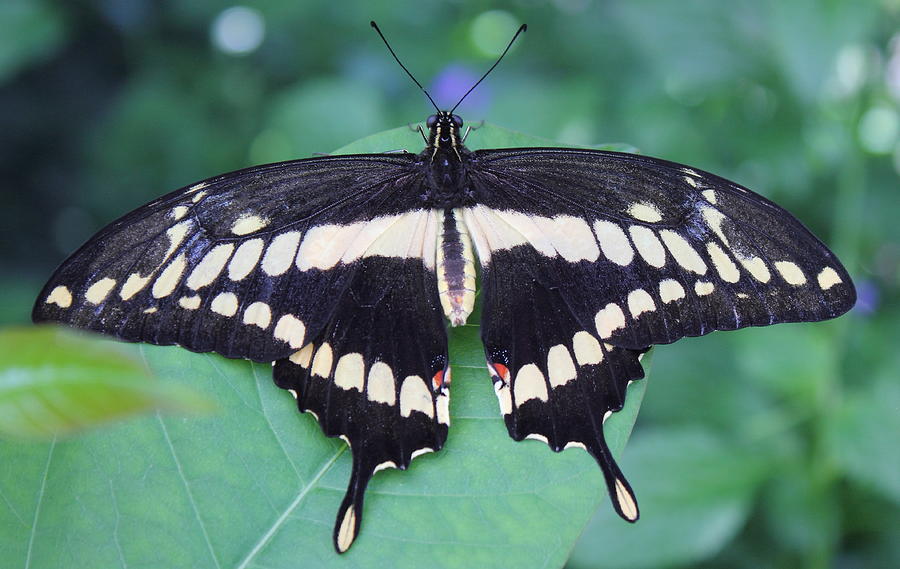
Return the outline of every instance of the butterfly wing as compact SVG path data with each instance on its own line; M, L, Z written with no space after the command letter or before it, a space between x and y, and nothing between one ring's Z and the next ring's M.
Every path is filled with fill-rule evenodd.
M791 214L750 190L712 174L654 158L610 152L557 149L520 149L475 152L477 166L470 176L480 196L480 212L471 211L468 218L507 238L509 243L528 243L565 272L558 282L572 308L584 321L595 321L601 338L616 346L637 349L721 330L788 322L827 320L844 313L854 304L856 296L851 279L837 258ZM479 253L491 256L491 243L482 243Z
M616 511L627 520L634 521L638 518L637 502L628 483L613 459L603 434L603 424L610 412L623 408L628 383L644 377L639 361L642 351L620 348L599 341L593 326L579 322L556 284L558 280L554 267L548 266L536 251L521 247L517 250L496 252L483 270L483 315L481 328L486 357L502 413L510 435L515 440L530 438L544 441L556 452L574 446L586 449L601 466Z
M435 246L439 212L422 208L418 190L423 180L411 154L319 158L258 167L220 176L170 194L123 217L92 238L57 270L35 303L34 321L55 321L108 334L124 340L179 345L198 352L215 351L227 356L274 362L274 382L295 394L300 409L314 413L326 435L343 437L352 448L353 469L347 494L339 511L334 537L337 551L346 551L359 531L365 487L373 474L383 467L406 468L415 455L442 448L449 422L447 340L435 277Z
M484 303L482 337L504 417L513 439L536 434L557 451L571 444L586 446L602 467L617 512L632 522L637 516L636 502L603 442L602 417L621 408L627 382L643 376L637 356L651 346L713 331L786 322L824 320L845 313L856 301L851 279L836 257L793 216L764 198L732 182L698 170L648 157L610 152L555 149L476 150L468 175L479 204L461 212L482 264Z
M348 301L340 305L323 333L291 358L276 362L274 372L275 383L295 393L300 411L309 411L317 417L326 435L343 437L353 452L353 466L348 489L338 513L334 533L334 545L338 552L347 551L358 533L366 485L375 472L386 467L405 469L415 456L440 449L445 441L449 425L449 375L446 330L438 298L436 274L416 261L379 258L366 261L349 284Z
M384 251L375 244L381 235L398 226L423 226L429 214L396 188L417 183L411 156L400 155L317 158L262 166L222 175L171 193L124 216L93 237L55 272L38 298L32 315L35 322L55 321L112 335L123 340L180 345L197 352L214 351L229 356L269 362L289 355L323 330L357 267L355 262L377 253L423 256L422 250L408 251L408 243L394 242L397 251Z

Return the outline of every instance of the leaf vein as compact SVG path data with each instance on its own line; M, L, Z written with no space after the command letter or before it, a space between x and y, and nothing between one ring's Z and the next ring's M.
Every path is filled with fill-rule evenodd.
M262 536L241 562L237 565L235 569L246 569L253 560L271 540L278 531L283 525L292 512L297 508L310 491L327 472L336 461L341 454L348 448L346 445L341 445L332 456L320 469L313 477L310 481L272 525Z
M24 567L28 569L30 565L31 558L42 504L45 493L46 485L52 457L55 449L56 441L55 436L49 450L45 467L42 478L33 520Z
M170 452L175 463L178 474L183 484L187 497L204 538L211 557L217 568L222 568L216 555L207 530L205 524L202 519L188 481L186 477L180 460L178 457L166 426L160 414L157 412L157 419L159 423Z

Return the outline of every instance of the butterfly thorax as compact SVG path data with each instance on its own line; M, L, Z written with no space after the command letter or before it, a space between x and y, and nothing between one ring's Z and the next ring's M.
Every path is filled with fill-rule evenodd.
M463 123L461 117L442 110L439 114L429 117L426 124L429 129L428 144L420 155L426 174L426 200L429 205L436 208L452 208L475 204L472 190L468 186L468 178L466 174L466 164L471 153L463 144L460 134L460 129Z

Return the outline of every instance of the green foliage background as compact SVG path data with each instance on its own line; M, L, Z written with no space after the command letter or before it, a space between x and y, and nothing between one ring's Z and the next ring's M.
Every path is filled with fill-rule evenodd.
M900 383L898 278L900 262L898 111L900 92L900 4L896 1L600 1L581 0L482 2L303 2L280 0L246 2L266 23L260 46L246 54L228 53L214 41L215 23L232 4L210 0L193 2L4 0L0 13L0 323L26 324L33 297L54 266L103 224L158 195L215 173L330 150L366 135L423 119L432 109L396 66L367 24L377 19L399 54L441 105L450 105L486 68L520 21L531 26L511 55L459 110L467 122L487 121L573 145L625 141L652 155L694 165L740 182L786 206L839 254L859 287L860 303L851 314L835 322L740 331L684 341L658 349L640 419L621 463L642 500L642 520L635 527L620 522L603 501L567 561L571 567L823 567L859 568L900 566L900 463ZM13 534L13 524L26 524L41 546L28 561L69 559L73 536L93 535L95 549L118 547L117 526L91 525L90 507L74 529L69 519L23 508L9 497L43 492L47 478L20 455L29 443L2 444L0 457L0 536ZM227 566L215 556L193 565L177 557L175 529L171 541L158 542L141 560L148 566ZM513 541L499 541L482 565L506 566ZM452 460L433 460L431 478L462 465ZM64 486L88 474L74 467L51 482ZM439 548L446 566L467 544ZM570 469L575 459L538 451ZM506 454L537 443L483 449ZM99 472L94 475L141 477L147 472ZM571 501L570 494L547 503L548 512ZM561 564L558 557L534 559L535 566ZM201 480L229 479L227 473L209 472ZM202 355L190 365L211 366Z

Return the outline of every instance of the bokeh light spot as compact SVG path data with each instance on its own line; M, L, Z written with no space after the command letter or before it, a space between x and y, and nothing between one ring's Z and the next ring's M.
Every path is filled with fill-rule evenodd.
M888 90L895 99L900 99L900 33L896 33L891 39L889 43L889 54L885 72L885 80Z
M874 154L886 154L891 152L896 144L898 133L900 129L900 120L895 110L886 106L876 106L867 110L862 117L858 126L858 134L860 142L864 149Z
M265 21L262 15L258 10L244 6L235 6L222 11L214 20L211 27L211 38L215 47L224 53L235 54L245 54L255 51L261 44L265 36Z
M460 64L452 64L445 67L432 81L430 91L440 108L448 109L453 105L473 86L481 75ZM483 113L488 105L491 93L490 86L483 83L468 95L457 111L461 113Z
M845 97L856 94L865 83L867 71L867 53L864 46L852 44L843 46L837 56L835 67L834 88L837 95Z
M473 44L483 55L495 57L500 55L520 24L514 16L508 12L501 10L491 10L482 13L473 20L470 29L470 37Z

